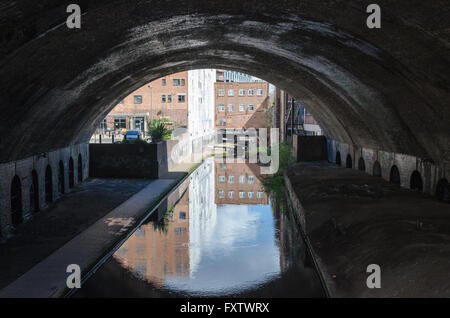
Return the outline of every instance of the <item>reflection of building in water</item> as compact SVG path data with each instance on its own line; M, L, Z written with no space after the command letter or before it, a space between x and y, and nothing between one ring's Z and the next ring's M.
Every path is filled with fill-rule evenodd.
M222 162L219 158L215 164L215 204L268 204L268 198L264 190L263 185L259 179L259 166L255 164L231 163Z
M165 276L189 276L189 252L186 246L189 242L189 190L187 190L173 209L169 216L169 221L165 229L155 228L154 223L149 223L140 227L120 248L114 255L114 258L140 278L149 281L159 287L163 285Z
M192 174L189 186L190 197L189 200L189 210L194 212L190 213L189 224L189 247L190 269L191 274L195 273L197 266L200 262L203 248L203 245L209 242L216 224L216 206L214 200L214 162L212 158L208 158L203 165Z
M114 258L140 278L148 281L160 287L164 284L165 278L174 277L189 277L195 270L201 259L203 244L207 243L214 230L216 219L216 208L214 202L214 165L212 160L208 159L205 163L198 168L191 176L189 182L189 187L184 193L168 215L167 225L162 228L156 228L153 222L140 227L119 249L114 255Z

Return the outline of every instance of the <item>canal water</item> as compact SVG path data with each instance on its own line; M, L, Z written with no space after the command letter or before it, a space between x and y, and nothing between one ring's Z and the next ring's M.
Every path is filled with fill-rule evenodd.
M83 285L73 296L76 297L324 297L321 284L297 227L289 212L282 212L268 197L260 180L259 168L256 164L234 163L223 163L217 159L209 158L164 200L143 225L139 227Z

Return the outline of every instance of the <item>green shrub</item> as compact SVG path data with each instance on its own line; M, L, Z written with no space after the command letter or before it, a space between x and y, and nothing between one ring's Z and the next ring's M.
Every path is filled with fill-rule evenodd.
M148 124L149 130L148 128L147 134L152 138L152 142L158 142L171 139L172 135L172 129L168 127L167 128L166 122L169 120L163 119L154 119L156 120L149 121Z
M285 197L286 189L284 179L284 172L289 165L295 162L295 161L292 155L292 147L287 144L283 142L279 146L279 168L277 172L273 175L262 178L262 182L265 188L265 190L275 201L278 205L280 207L281 211L285 211L287 207L286 196Z

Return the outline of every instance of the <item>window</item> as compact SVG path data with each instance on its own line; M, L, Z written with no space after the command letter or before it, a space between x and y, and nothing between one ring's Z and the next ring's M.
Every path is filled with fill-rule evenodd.
M105 129L107 129L107 120L105 119L104 118L100 124L100 128L104 130Z
M119 129L126 128L126 119L124 118L115 118L114 121L114 127L115 129Z
M219 176L219 180L218 178L219 182L220 183L225 183L225 176Z
M241 184L245 184L246 180L246 179L245 175L241 175L239 178L239 183Z
M172 101L172 95L167 95L168 99L168 102L171 103Z
M185 220L186 218L186 212L180 212L179 215L179 219L181 220Z
M240 112L244 112L245 110L245 104L240 104L239 106L239 110Z
M248 96L254 96L254 90L253 89L249 89L248 92Z
M239 192L239 196L241 199L245 198L245 192L241 191Z
M248 107L248 111L254 111L254 105L253 104L249 104Z
M229 104L228 107L228 111L230 112L234 112L234 104Z
M223 120L223 126L226 126L226 120Z
M228 179L228 183L233 184L234 184L234 180L235 180L234 176L229 176Z
M248 192L248 198L252 199L254 196L254 192Z
M225 90L223 89L219 89L218 92L218 96L225 96Z
M248 179L248 184L254 184L254 176L249 176Z
M161 102L164 103L166 102L166 95L162 95L161 98Z
M173 86L180 86L180 81L181 83L180 79L173 79Z
M219 190L219 198L224 198L225 196L225 192L223 190Z
M264 197L264 193L262 192L257 192L257 198L259 199L263 199Z
M178 95L178 102L180 103L184 103L185 101L185 95Z
M166 86L166 79L162 79L162 86Z
M226 169L226 163L220 163L219 166L221 168Z
M181 86L185 86L185 79L181 79Z
M263 89L257 89L257 96L263 96Z
M228 196L230 198L234 198L234 191L229 191Z
M245 96L245 89L240 89L239 92L239 96Z
M186 228L184 227L178 227L174 229L175 235L184 235L186 232Z
M218 107L218 111L220 112L224 112L225 110L225 105L223 104L219 104Z
M134 95L134 104L142 104L142 95Z
M228 92L228 96L234 96L234 90L233 89L229 89Z

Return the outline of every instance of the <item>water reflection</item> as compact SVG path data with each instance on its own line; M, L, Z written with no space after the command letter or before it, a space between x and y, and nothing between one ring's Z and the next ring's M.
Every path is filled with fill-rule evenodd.
M124 296L147 297L178 296L258 296L272 297L289 296L304 296L313 297L322 295L320 285L314 271L307 262L307 255L296 227L287 215L280 214L276 207L272 207L259 179L257 166L239 163L221 163L209 158L176 190L169 197L153 216L150 222L142 226L114 253L112 258L86 283L76 296Z

